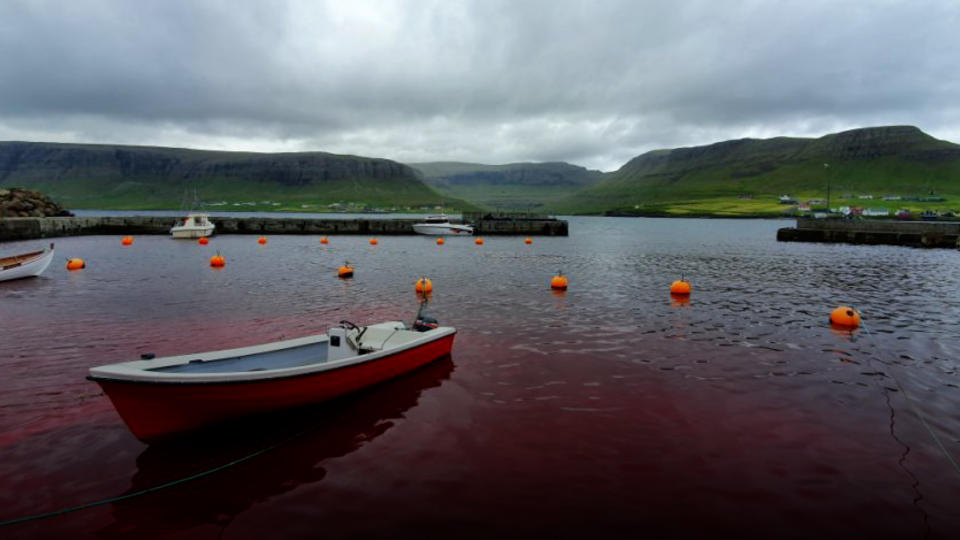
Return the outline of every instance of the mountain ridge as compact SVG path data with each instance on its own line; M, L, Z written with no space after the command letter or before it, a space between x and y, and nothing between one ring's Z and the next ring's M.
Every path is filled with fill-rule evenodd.
M555 211L591 213L638 210L642 213L660 213L675 203L712 199L726 199L727 206L753 207L760 212L776 213L781 210L771 198L777 194L798 193L824 197L828 181L835 182L834 188L849 190L884 190L901 193L905 192L934 191L960 195L960 145L934 138L913 126L880 126L848 130L815 138L777 137L766 139L736 139L698 146L653 150L631 159L601 182L553 205ZM750 200L754 197L762 197L770 204L732 203L728 199Z
M295 208L304 204L328 204L340 201L358 201L380 205L393 203L411 206L434 205L448 201L423 183L410 166L387 159L317 152L287 152L275 153L223 151L150 146L2 141L0 145L0 185L11 186L16 185L41 190L73 207L110 206L151 207L168 207L180 200L185 189L195 188L202 198L210 200L266 200Z

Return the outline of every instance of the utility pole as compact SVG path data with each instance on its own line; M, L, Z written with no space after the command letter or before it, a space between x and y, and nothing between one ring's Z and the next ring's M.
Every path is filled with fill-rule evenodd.
M828 171L829 167L829 163L824 163L824 168L826 172L827 180L827 214L829 215L831 210L830 209L831 188L830 183L830 176Z

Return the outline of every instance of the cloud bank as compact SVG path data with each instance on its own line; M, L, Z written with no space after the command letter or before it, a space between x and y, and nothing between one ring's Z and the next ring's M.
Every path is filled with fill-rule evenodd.
M785 135L810 136L867 125L912 124L940 138L960 142L960 2L739 1L432 1L428 0L297 2L126 0L6 1L0 7L0 139L138 144L260 151L322 151L384 157L406 162L450 160L492 163L563 160L606 171L649 149L710 143L731 138Z

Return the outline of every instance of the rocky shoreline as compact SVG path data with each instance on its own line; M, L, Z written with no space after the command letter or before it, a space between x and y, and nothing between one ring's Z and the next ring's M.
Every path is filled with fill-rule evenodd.
M70 217L74 215L42 193L21 188L12 188L6 189L0 188L0 218L31 217Z

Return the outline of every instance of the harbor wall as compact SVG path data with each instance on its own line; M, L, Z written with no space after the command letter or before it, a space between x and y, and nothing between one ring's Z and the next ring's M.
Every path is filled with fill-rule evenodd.
M960 221L921 221L828 219L798 218L796 227L779 229L777 233L777 241L784 241L864 244L871 245L896 245L914 247L945 248L958 248L960 237Z
M175 216L165 217L130 216L126 217L57 217L35 218L0 218L0 240L22 240L53 237L85 235L130 235L169 234L169 230L176 220ZM227 217L211 216L210 220L215 224L217 234L318 234L326 235L347 234L372 235L415 235L412 225L422 220L416 219L338 219L251 217ZM535 235L568 236L568 223L562 220L545 219L541 220L509 220L479 221L475 223L475 235Z

